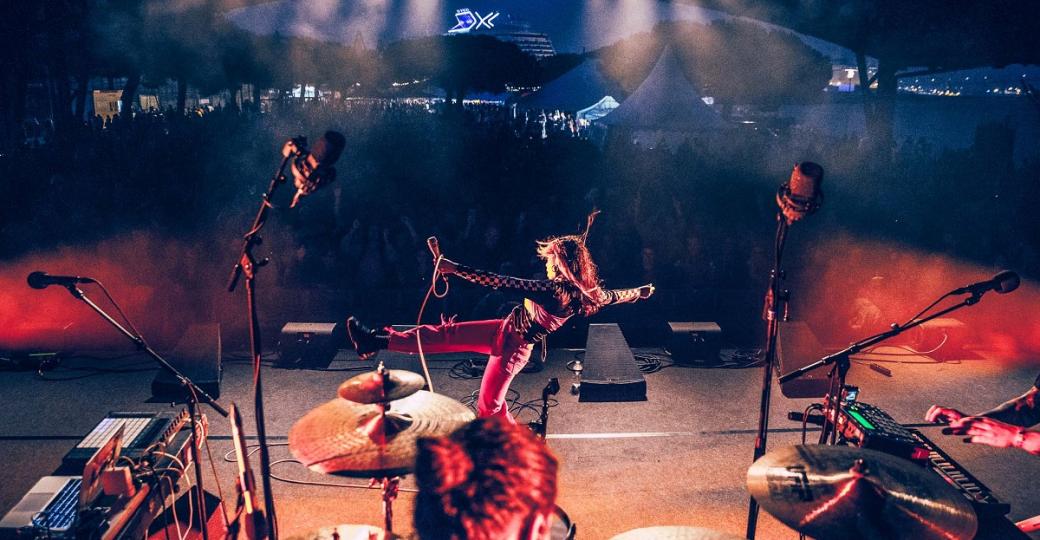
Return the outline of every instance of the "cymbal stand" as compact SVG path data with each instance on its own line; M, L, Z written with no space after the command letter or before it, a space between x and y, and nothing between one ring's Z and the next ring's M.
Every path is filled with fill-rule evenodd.
M388 539L392 533L393 521L393 511L392 506L398 495L401 477L395 476L396 477L378 479L381 483L383 507L384 519L384 529ZM377 480L373 478L373 483Z

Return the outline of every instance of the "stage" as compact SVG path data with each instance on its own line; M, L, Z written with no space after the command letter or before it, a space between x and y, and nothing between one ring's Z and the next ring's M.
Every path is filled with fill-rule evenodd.
M553 349L544 372L520 375L513 385L523 402L537 399L549 377L558 377L562 387L548 422L548 443L561 461L559 504L577 525L578 538L603 539L627 530L654 525L700 526L743 535L749 499L743 481L752 456L761 376L761 368L729 369L671 366L647 375L647 402L588 403L567 392L576 378L565 366L579 351ZM33 372L0 371L0 464L0 513L8 511L39 477L49 474L60 464L62 456L109 411L169 410L169 404L149 403L153 366L147 358L108 351L93 358L67 358L58 370L45 373L48 378L90 376L62 382L43 380ZM877 356L892 373L891 379L855 362L847 381L861 387L860 400L879 406L900 422L918 425L930 404L945 404L970 412L985 410L1028 389L1036 376L1037 367L1010 368L983 351L978 359L940 363L916 356ZM290 458L286 439L292 424L312 408L334 397L338 383L374 365L358 361L353 354L341 353L327 371L264 368L267 423L273 461ZM1040 458L1015 450L963 444L959 437L941 435L939 427L927 426L921 430L1011 506L1012 522L1040 513L1035 480L1040 474ZM273 481L282 538L324 526L347 523L382 524L379 491L295 484ZM220 402L242 405L247 432L255 436L251 406L251 370L243 357L226 355ZM786 419L787 411L802 411L812 400L786 398L774 387L769 449L798 443L801 425ZM235 468L223 458L231 449L229 422L207 410L211 425L209 441L225 497L231 502ZM461 400L477 389L480 380L451 378L451 367L469 355L449 355L430 360L436 391ZM364 485L364 480L325 477L292 463L276 463L273 468L277 476L304 481ZM410 533L414 481L406 476L395 508L395 532ZM796 534L763 512L759 521L759 538L797 538ZM390 368L420 370L417 359L385 352L380 356ZM205 467L207 492L218 493L208 462ZM120 372L91 372L69 368L102 367ZM521 422L536 418L531 410L520 415Z

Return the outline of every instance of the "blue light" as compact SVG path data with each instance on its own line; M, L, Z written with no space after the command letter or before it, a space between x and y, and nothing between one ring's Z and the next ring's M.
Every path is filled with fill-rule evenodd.
M471 10L467 8L463 8L456 11L455 15L457 22L455 26L448 30L448 34L466 33L470 32L476 24L476 18Z

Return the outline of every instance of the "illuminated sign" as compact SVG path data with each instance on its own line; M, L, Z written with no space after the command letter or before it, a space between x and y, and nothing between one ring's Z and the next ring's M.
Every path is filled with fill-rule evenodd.
M482 28L490 29L494 28L494 20L501 14L498 12L489 12L483 15L467 8L456 10L455 16L456 20L456 25L447 31L451 34L467 33L474 30L478 30Z

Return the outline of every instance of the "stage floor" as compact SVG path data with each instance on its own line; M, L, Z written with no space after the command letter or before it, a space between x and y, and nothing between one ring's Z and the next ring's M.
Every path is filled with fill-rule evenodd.
M577 525L579 538L603 539L627 530L654 525L702 526L737 534L744 534L748 497L743 481L751 460L759 400L760 369L708 369L672 366L646 376L649 400L635 403L581 403L568 390L575 377L566 367L576 351L552 350L544 372L520 375L514 385L522 401L536 400L549 377L559 377L562 388L549 419L549 444L561 461L559 504ZM59 370L46 373L48 378L87 376L60 382L43 380L32 372L0 372L0 511L7 512L38 478L53 472L66 452L109 411L166 410L170 404L148 403L154 370L146 357L67 359ZM1026 390L1032 383L1040 366L1010 368L992 358L940 363L918 357L886 357L891 379L855 363L847 381L861 387L860 400L880 406L901 423L919 423L930 404L946 404L971 412L986 409ZM312 408L332 398L340 381L372 366L343 353L327 372L265 368L266 412L273 460L288 459L287 435L294 422ZM273 482L283 538L323 526L347 523L381 525L380 494L374 490ZM1012 521L1040 514L1036 480L1040 475L1040 459L1018 451L963 444L958 437L941 435L938 427L927 426L922 430L1012 507ZM255 435L251 411L251 371L244 361L226 358L220 402L243 405L247 431ZM786 419L787 411L800 411L813 400L786 398L774 387L769 448L798 443L800 426ZM225 496L231 497L235 466L223 459L231 448L229 423L209 412L211 448ZM468 355L453 355L432 360L434 384L439 392L460 399L477 390L480 380L450 378L450 367ZM275 463L276 475L306 482L365 483L350 479L323 477L293 463ZM413 493L402 492L395 506L395 531L410 533ZM796 534L763 512L759 522L759 538L797 538ZM416 359L384 353L382 357L390 368L421 370ZM132 371L98 373L68 369L89 366ZM217 486L207 465L206 490L217 494ZM521 422L535 418L529 410L520 416ZM408 476L401 487L415 487Z

